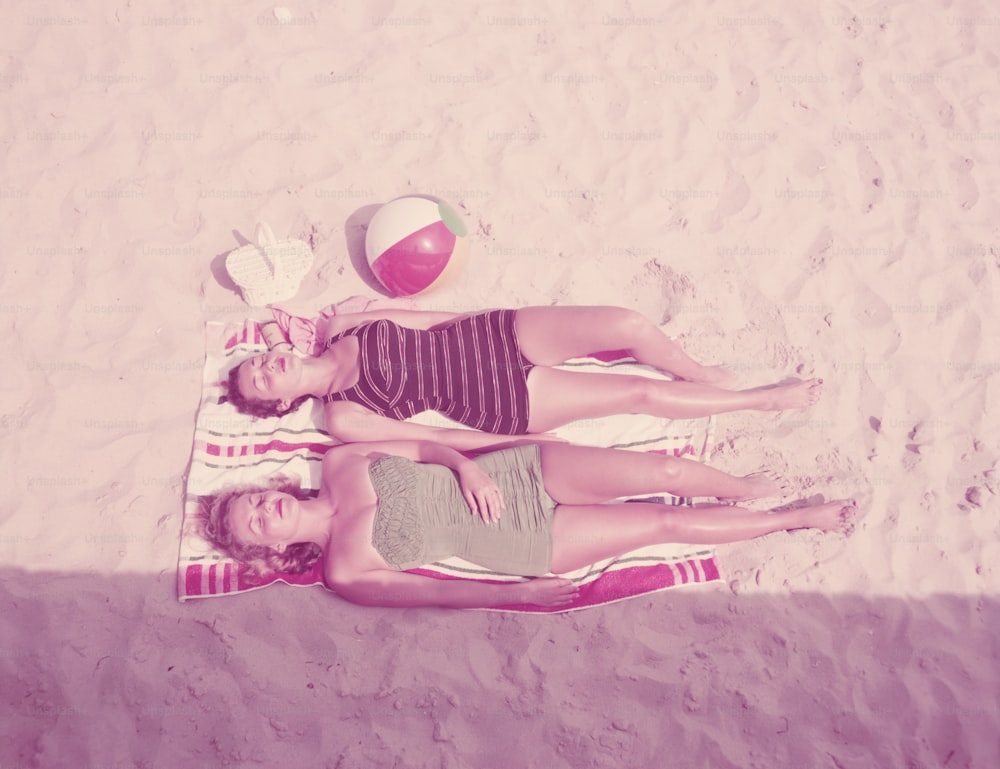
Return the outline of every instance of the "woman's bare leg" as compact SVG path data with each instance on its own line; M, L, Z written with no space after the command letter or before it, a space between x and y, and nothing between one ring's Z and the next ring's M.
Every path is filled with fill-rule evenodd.
M625 375L573 372L536 365L528 374L527 383L530 407L528 430L535 433L547 432L575 420L637 413L672 419L694 418L747 409L756 410L777 410L806 407L816 402L821 394L821 381L813 379L786 385L736 391L726 390L709 385Z
M843 500L782 512L752 511L730 505L691 509L651 503L620 503L601 505L559 505L556 509L552 527L553 555L551 572L560 574L649 545L665 543L700 544L719 544L750 539L778 531L813 528L829 531L849 531L856 511L854 500Z
M588 505L629 496L667 492L679 496L702 497L743 500L779 494L782 490L780 483L762 475L736 477L693 460L645 452L548 442L539 445L544 486L549 495L559 504Z
M637 361L686 380L724 386L733 383L734 375L722 367L706 367L691 359L678 344L668 337L641 313L621 307L592 306L588 307L526 307L518 310L515 320L519 344L523 354L534 364L551 366L596 352L625 349Z

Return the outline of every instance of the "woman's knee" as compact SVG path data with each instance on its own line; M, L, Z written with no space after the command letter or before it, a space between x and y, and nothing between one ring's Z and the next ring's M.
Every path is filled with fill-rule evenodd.
M676 483L682 479L685 468L685 463L689 461L681 458L670 456L662 456L663 470L661 476L662 480L667 484L666 490L674 488Z
M625 308L613 308L608 322L616 331L618 335L630 345L640 340L644 335L649 333L650 329L655 329L651 322L643 315L637 311Z
M656 396L657 381L650 378L638 376L628 376L628 381L626 385L626 399L629 413L649 413L649 408Z
M685 528L684 523L686 516L690 515L689 509L671 505L664 505L664 510L660 515L657 523L659 531L656 539L662 543L679 543L684 541L683 532Z

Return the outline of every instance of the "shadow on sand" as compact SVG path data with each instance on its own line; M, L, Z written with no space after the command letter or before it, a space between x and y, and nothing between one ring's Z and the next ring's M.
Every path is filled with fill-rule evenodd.
M912 600L845 595L734 596L718 584L657 594L598 609L548 617L434 609L380 609L352 606L320 588L273 587L243 596L176 602L172 576L37 573L0 569L0 690L6 705L0 759L2 767L358 766L551 767L796 767L989 767L998 765L1000 613L996 597L942 595Z

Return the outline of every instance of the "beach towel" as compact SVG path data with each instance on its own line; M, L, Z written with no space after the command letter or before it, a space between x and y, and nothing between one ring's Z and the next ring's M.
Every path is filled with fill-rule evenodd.
M267 350L261 331L263 321L248 320L237 323L208 322L205 327L206 351L201 404L197 416L191 462L187 479L178 568L178 596L180 601L234 594L265 587L278 581L293 585L322 585L322 558L307 574L276 574L257 584L246 580L235 562L215 550L199 535L198 499L232 485L259 482L278 473L297 477L307 491L318 489L320 464L324 453L337 442L317 426L321 421L321 405L315 399L295 412L279 418L253 418L240 414L226 402L226 380L231 367L249 356ZM571 605L554 608L525 605L499 607L495 610L533 612L559 612L601 605L678 586L710 582L720 579L712 547L685 545L655 545L563 575L580 585L579 598ZM557 431L559 435L575 443L661 452L703 461L708 459L714 422L711 418L668 421L635 414L573 423ZM491 582L520 581L521 577L499 574L455 558L410 571L439 579L472 579ZM568 369L660 376L619 353L607 353L591 358L573 360L564 365ZM439 414L427 412L411 418L421 424L460 427ZM671 504L690 505L691 500L665 496L655 498ZM344 305L358 312L363 306L352 300ZM300 326L313 322L286 316Z

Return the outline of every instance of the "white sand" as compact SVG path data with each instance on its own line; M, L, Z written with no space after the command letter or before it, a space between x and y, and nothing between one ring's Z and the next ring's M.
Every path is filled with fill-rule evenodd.
M2 27L0 213L8 242L0 269L0 324L8 344L0 394L0 452L9 477L0 511L0 689L3 701L2 767L350 766L461 767L992 767L998 765L997 393L1000 143L995 43L1000 13L987 2L821 5L635 3L594 8L568 2L301 4L232 8L200 3L110 5L8 3ZM765 466L793 477L807 498L858 496L867 514L853 537L781 534L721 549L727 582L555 618L353 607L319 590L270 589L249 596L177 604L174 585L183 478L190 454L206 320L243 317L248 311L225 277L221 260L263 217L279 234L313 240L317 264L291 309L305 313L370 288L358 275L360 225L378 203L409 191L436 193L460 206L474 235L473 259L451 291L420 299L426 309L593 303L631 306L670 326L696 357L737 367L748 386L802 374L825 378L825 398L811 411L721 416L716 466L737 473Z

